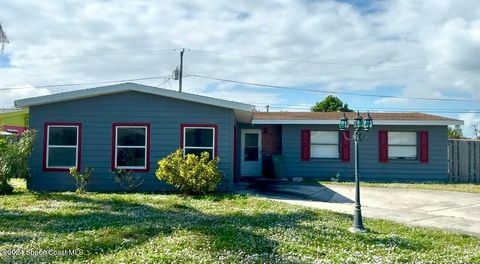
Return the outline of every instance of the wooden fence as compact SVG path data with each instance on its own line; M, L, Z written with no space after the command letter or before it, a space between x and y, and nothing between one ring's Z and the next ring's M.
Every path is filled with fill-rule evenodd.
M448 168L449 172L449 178L450 182L461 182L480 183L480 140L458 140L450 139L448 142L448 156L449 164Z

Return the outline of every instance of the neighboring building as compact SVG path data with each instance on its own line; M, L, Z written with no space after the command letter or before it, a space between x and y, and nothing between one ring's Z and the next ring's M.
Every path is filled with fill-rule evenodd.
M2 108L0 111L0 131L15 134L19 134L24 132L28 127L28 109L8 109Z
M353 150L338 130L338 120L342 117L342 113L327 113L255 112L251 105L130 83L121 84L18 100L14 103L19 107L28 107L30 111L30 127L38 131L30 164L32 175L28 182L28 189L60 191L75 189L74 179L68 175L68 167L94 167L94 172L88 187L93 191L116 191L121 189L114 181L110 170L116 168L132 169L143 176L144 182L140 189L144 191L163 191L172 189L154 176L158 161L180 147L187 153L206 151L221 158L219 166L225 176L219 190L228 191L233 190L233 183L243 177L272 176L271 155L280 153L284 158L283 177L308 177L320 179L328 179L339 172L341 179L353 179ZM418 113L371 113L375 125L360 146L362 179L374 181L447 181L447 125L464 124L459 120ZM353 113L349 113L349 119L353 120Z

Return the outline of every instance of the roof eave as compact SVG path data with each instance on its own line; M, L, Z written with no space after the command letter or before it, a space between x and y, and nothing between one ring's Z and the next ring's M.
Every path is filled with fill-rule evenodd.
M450 120L374 120L374 125L421 125L438 126L459 125L463 125L465 121L459 120L455 120ZM338 125L339 120L316 120L282 119L253 119L251 124L258 124L262 125L273 124L296 125Z
M23 99L17 100L14 102L16 107L22 108L32 106L61 102L65 101L83 99L98 96L130 91L144 92L145 93L177 99L199 103L242 111L253 111L254 107L253 105L246 104L214 98L198 95L168 90L149 86L130 83L121 84L74 91L49 95Z

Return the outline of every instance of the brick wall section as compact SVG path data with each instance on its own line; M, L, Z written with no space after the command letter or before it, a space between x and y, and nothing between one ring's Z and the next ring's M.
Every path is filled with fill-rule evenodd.
M281 154L282 150L282 130L281 125L265 125L262 129L262 159L263 175L269 177L273 177L273 165L271 159L271 154Z
M281 125L266 125L263 127L262 136L262 151L264 156L266 155L277 154L281 154L282 141L281 134L282 133L281 129Z

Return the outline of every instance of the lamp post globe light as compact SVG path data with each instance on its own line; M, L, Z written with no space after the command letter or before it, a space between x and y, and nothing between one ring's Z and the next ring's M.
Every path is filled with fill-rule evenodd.
M354 129L352 137L345 139L355 142L355 205L353 225L350 230L353 232L367 232L363 225L361 210L360 196L359 171L359 148L358 144L365 138L361 132L368 132L373 126L373 120L368 111L365 120L357 111L357 115L354 120L353 125ZM349 122L344 112L344 116L340 119L339 123L339 127L341 131L349 130Z

